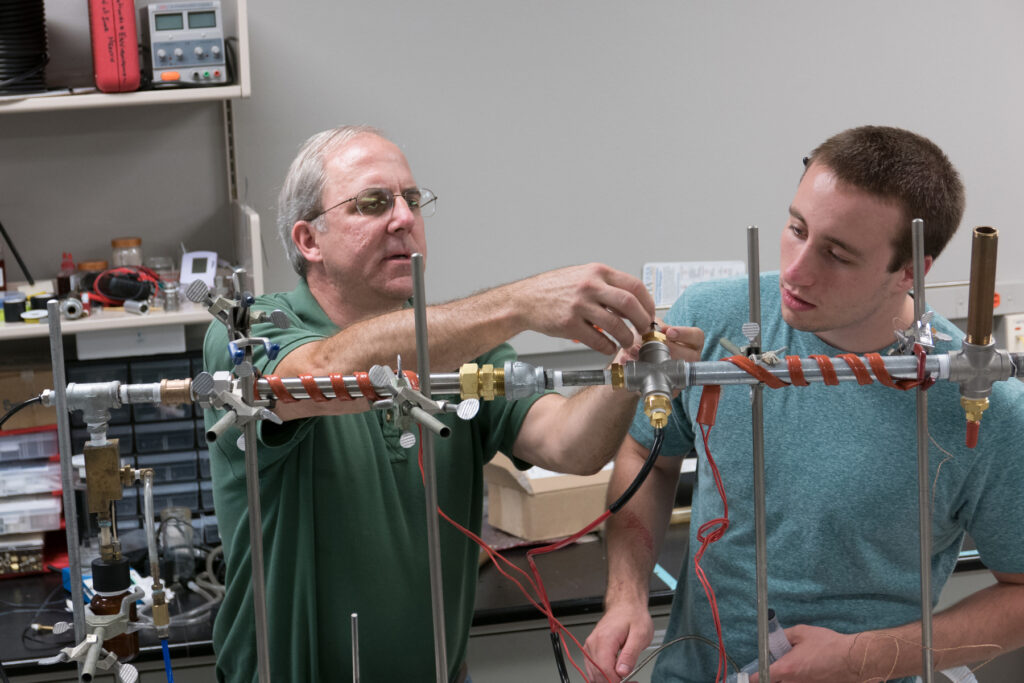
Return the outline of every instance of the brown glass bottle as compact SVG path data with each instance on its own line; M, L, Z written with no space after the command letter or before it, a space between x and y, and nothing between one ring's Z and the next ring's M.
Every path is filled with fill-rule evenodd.
M128 561L124 559L108 560L98 558L92 561L93 586L95 594L90 603L91 611L97 615L112 615L120 612L123 598L129 594L131 585ZM139 653L139 637L137 632L124 633L104 641L103 647L117 656L120 662L133 659ZM132 603L129 612L129 621L138 622L136 605Z

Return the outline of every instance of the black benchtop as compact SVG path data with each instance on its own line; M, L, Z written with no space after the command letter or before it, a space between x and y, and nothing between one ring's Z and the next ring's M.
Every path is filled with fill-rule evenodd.
M0 659L9 673L40 673L36 660L54 655L63 647L73 644L71 634L60 636L30 633L27 629L31 623L51 624L58 621L70 621L70 614L64 610L65 595L58 573L0 580ZM598 539L574 544L537 558L537 565L556 616L561 617L601 612L606 578L605 544ZM489 561L480 570L473 626L488 626L543 618L511 582L504 578ZM186 627L172 627L170 642L172 661L177 658L212 655L211 619L209 623ZM689 527L684 524L669 527L659 563L671 576L676 577L686 555ZM669 605L673 593L662 580L652 575L650 586L650 605ZM161 659L160 645L151 631L140 633L140 660ZM961 552L955 571L984 569L973 548ZM513 563L529 572L526 557L527 547L515 547L501 552ZM182 608L172 602L172 615Z

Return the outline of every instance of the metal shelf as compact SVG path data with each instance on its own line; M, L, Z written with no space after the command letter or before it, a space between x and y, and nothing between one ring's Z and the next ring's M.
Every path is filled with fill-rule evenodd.
M107 331L121 329L135 329L168 325L199 324L209 322L213 319L203 306L189 302L183 302L179 311L167 312L157 309L145 315L125 313L123 308L105 308L100 312L85 318L62 321L62 334L66 335L86 332ZM0 342L10 340L47 337L49 328L45 323L5 323L0 323Z
M222 100L245 97L249 95L247 84L203 88L187 88L141 91L111 94L97 93L57 95L50 95L12 100L0 100L0 114L12 113L89 109L96 108L178 103Z

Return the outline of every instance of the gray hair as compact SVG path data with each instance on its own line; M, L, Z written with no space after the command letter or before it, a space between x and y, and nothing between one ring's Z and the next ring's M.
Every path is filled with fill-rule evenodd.
M305 277L309 265L291 238L292 229L297 221L310 220L316 229L321 231L325 229L323 217L318 215L323 209L321 200L327 177L324 162L329 153L360 135L368 134L384 138L383 133L374 127L362 125L349 125L323 131L308 138L303 144L289 168L278 198L277 225L279 236L292 267L300 276Z

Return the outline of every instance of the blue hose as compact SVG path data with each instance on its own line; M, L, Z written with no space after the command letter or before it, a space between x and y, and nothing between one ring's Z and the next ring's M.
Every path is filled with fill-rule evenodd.
M171 666L169 649L168 645L168 641L166 638L161 640L166 675L168 683L173 683L173 676Z

